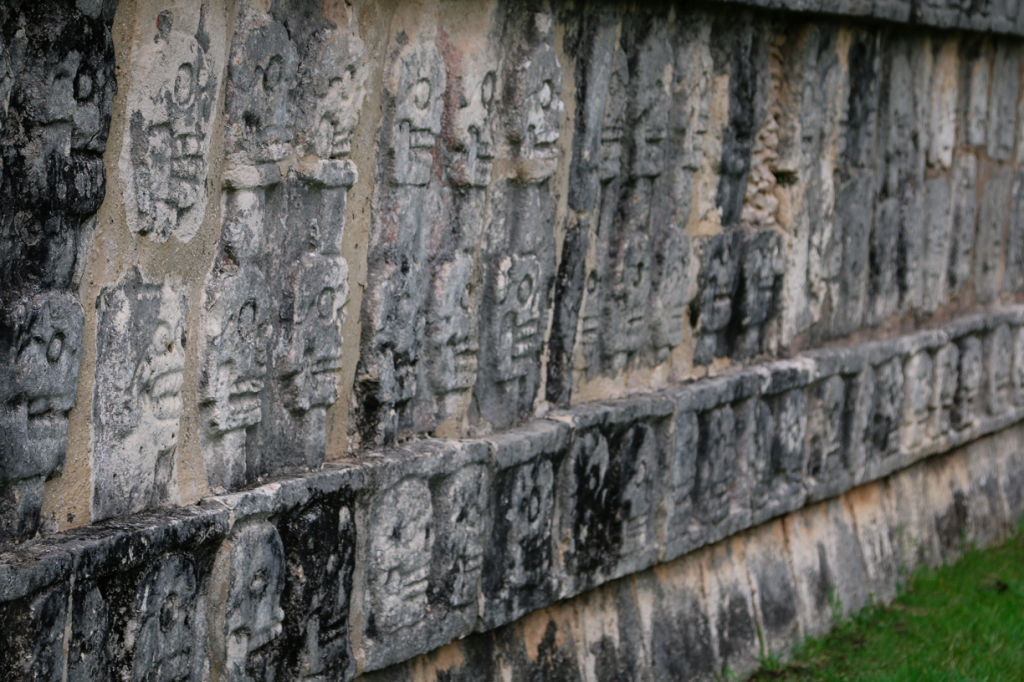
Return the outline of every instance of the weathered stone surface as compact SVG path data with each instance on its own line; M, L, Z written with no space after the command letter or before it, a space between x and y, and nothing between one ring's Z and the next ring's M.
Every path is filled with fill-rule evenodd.
M0 9L0 292L0 462L0 544L33 536L39 527L44 480L58 473L63 465L68 435L67 415L75 400L82 347L84 317L77 293L84 252L94 222L89 219L103 200L106 178L102 160L110 124L112 102L115 92L113 45L109 29L113 12L98 7L83 9L68 1L36 5L17 3Z
M550 604L558 593L556 573L555 483L569 446L569 428L552 422L538 422L493 439L495 470L489 512L491 523L485 551L481 588L483 593L483 622L487 628L507 623L536 609Z
M223 81L226 20L224 9L198 2L185 3L172 7L155 0L140 7L136 15L136 36L132 52L137 71L128 89L126 119L128 123L119 162L119 168L126 204L126 217L132 231L162 242L173 237L186 243L195 236L204 218L208 201L209 156L217 102Z
M478 371L469 418L482 428L503 429L531 413L540 382L540 364L555 266L553 224L555 207L548 181L557 169L559 128L564 107L561 98L563 70L553 47L554 16L537 12L527 17L509 16L503 33L513 44L505 52L501 106L504 114L503 126L507 143L511 148L516 176L492 191L490 221L484 233L482 251L482 286L479 323L480 337Z
M652 564L659 553L658 530L664 474L666 470L665 453L671 452L670 419L672 405L670 401L636 399L591 408L574 414L575 433L570 451L557 474L557 492L561 521L557 543L567 576L564 592L570 595L604 581L634 572L639 566Z
M484 561L484 522L489 504L488 497L487 444L438 441L374 463L367 472L369 485L357 499L357 523L367 529L357 556L363 565L362 592L356 594L363 624L362 647L366 669L379 669L469 633L475 623L481 571Z
M150 283L134 268L117 285L104 290L99 299L100 324L97 331L97 374L94 387L93 410L94 426L92 460L94 468L93 515L97 518L108 518L161 505L174 499L176 483L174 468L182 410L181 390L184 370L186 299L174 282Z
M759 527L747 535L745 541L745 559L752 592L752 601L756 616L761 648L772 655L783 656L802 636L801 624L798 617L796 585L787 555L784 522L776 521Z

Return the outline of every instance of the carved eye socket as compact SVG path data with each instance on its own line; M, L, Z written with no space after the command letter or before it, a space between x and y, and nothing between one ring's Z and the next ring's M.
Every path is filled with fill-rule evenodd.
M528 507L528 518L531 523L536 521L539 515L541 503L540 502L540 493L537 488L533 488L531 491Z
M489 107L493 100L495 89L496 78L495 73L492 71L486 74L481 85L481 93L482 103L487 107Z
M598 279L595 271L591 271L587 281L587 291L588 295L594 295L596 292L598 281Z
M638 263L635 268L632 274L631 285L635 288L639 286L643 280L643 273L644 267L643 263Z
M74 84L75 98L80 101L87 100L92 94L94 86L93 78L89 73L84 70L80 70L77 76Z
M539 93L539 101L541 106L546 109L551 105L553 89L550 81L545 81Z
M335 291L329 288L323 290L318 298L317 303L318 313L321 318L328 319L334 315L334 307Z
M250 586L250 590L251 594L258 597L263 595L267 588L268 583L266 571L265 569L259 569L253 576Z
M174 86L174 98L177 104L184 106L190 103L193 95L193 70L191 64L181 64L178 69Z
M520 304L525 305L528 303L533 292L534 283L531 275L526 274L520 282L517 291L517 296Z
M176 618L177 610L177 603L178 599L177 595L172 593L164 601L162 605L159 617L161 630L167 631L174 622Z
M418 81L412 89L413 100L416 106L420 109L426 109L429 105L431 93L431 84L429 80L425 78Z
M52 337L47 346L46 355L47 360L51 363L56 363L60 358L62 354L64 342L63 336L58 333Z
M238 324L238 328L239 336L244 340L248 340L252 335L255 328L256 306L253 301L247 301L239 311Z
M283 60L280 55L275 55L270 61L264 73L264 89L269 92L273 91L280 82L282 77L282 68Z

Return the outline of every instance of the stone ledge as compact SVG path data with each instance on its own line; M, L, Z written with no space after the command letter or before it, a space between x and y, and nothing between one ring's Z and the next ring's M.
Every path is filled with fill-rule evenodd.
M942 456L928 459L879 481L864 484L833 499L809 506L681 557L529 614L511 624L471 636L397 666L363 676L365 682L474 682L499 679L514 682L542 679L571 681L623 679L709 681L722 679L726 670L739 678L758 667L759 661L771 654L783 659L807 636L821 636L842 619L872 603L888 603L912 569L954 562L967 548L991 546L1007 536L1024 514L1020 487L1024 476L1024 458L1019 454L1020 425Z
M767 9L874 19L888 22L938 28L1012 35L1024 35L1024 14L1015 0L987 0L979 6L936 0L915 3L902 0L722 0L723 2Z
M502 627L536 611L794 512L1016 424L1024 418L1024 306L953 321L941 329L850 347L812 351L795 359L754 366L658 392L558 411L515 430L479 439L422 441L237 493L207 498L199 506L142 515L57 535L0 554L0 652L0 679L22 679L25 665L60 669L65 646L80 657L66 662L104 676L139 665L199 665L221 669L342 670L346 677L394 665L476 632ZM90 632L113 632L103 645L86 645ZM928 486L928 495L946 495L943 486Z

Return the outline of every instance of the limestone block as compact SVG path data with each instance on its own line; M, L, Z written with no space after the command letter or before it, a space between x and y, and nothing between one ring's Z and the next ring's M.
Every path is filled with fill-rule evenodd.
M817 636L826 631L834 621L865 606L869 597L868 578L855 533L854 522L845 506L838 500L816 504L784 519L790 559L796 584L797 606L804 633L809 636Z
M969 444L963 452L962 458L967 471L967 502L969 525L965 535L969 545L979 547L994 546L1003 540L1009 532L1014 531L1014 525L1007 515L1007 510L1000 487L997 446L996 440L985 439Z
M733 311L735 294L740 282L740 260L742 252L742 233L736 229L708 238L697 238L694 245L695 256L700 265L700 273L698 277L698 294L692 305L696 313L695 317L697 324L694 357L694 364L709 364L716 357L728 357L730 349L729 326L734 316L738 316L738 311Z
M893 537L896 524L891 517L890 499L887 493L888 482L877 482L858 487L848 492L843 498L855 525L857 540L864 563L871 600L888 603L895 598L904 567L900 561L898 539Z
M563 590L564 594L575 594L597 584L634 572L657 562L661 549L661 528L667 453L672 451L671 429L672 401L639 397L605 404L590 404L573 412L574 433L570 451L557 475L557 505L561 519L558 544L567 580Z
M555 475L560 469L569 447L569 430L565 425L552 422L535 422L492 439L495 467L489 510L490 525L486 544L481 589L483 593L482 620L487 629L510 622L553 601L558 593L554 542L557 532L553 525L555 518Z
M988 115L990 71L989 58L990 58L989 45L978 45L977 43L971 46L969 59L964 66L966 70L963 96L965 108L965 143L970 146L985 145Z
M1010 370L1010 391L1011 401L1013 405L1020 405L1024 400L1024 330L1018 327L1012 331L1012 356Z
M59 584L20 599L0 605L0 651L0 673L8 680L25 679L38 680L42 682L57 682L62 679L65 660L64 644L68 602L69 586Z
M225 678L231 680L273 679L281 666L282 624L285 614L281 607L281 596L285 583L285 553L278 530L268 522L257 521L237 526L222 547L214 580L215 593L221 590L225 597L222 621L215 623L212 638L216 654L223 657Z
M154 679L175 680L201 680L208 662L204 653L204 614L200 607L200 585L195 563L190 557L182 554L171 554L162 558L144 573L137 586L125 637L126 644L131 650L131 679L136 682Z
M878 465L897 453L900 445L900 428L905 392L902 362L900 358L894 358L873 368L867 422L863 433L868 465Z
M999 480L1006 505L1008 519L1011 524L1018 524L1024 516L1024 476L1021 472L1021 466L1024 461L1024 456L1016 444L1022 430L1020 427L1012 427L996 436L996 455L998 466Z
M701 555L695 554L654 568L636 576L636 590L641 604L650 604L649 608L642 609L644 628L650 635L652 663L658 680L713 680L721 669L716 659L717 648L713 643L713 635L703 581Z
M366 670L375 670L406 659L470 633L476 622L481 571L484 561L484 524L488 507L487 445L480 442L458 443L432 440L421 447L405 449L366 468L368 484L356 501L357 527L364 528L356 563L363 566L362 584L356 583L357 607L363 626L361 642Z
M952 223L951 200L949 178L943 174L926 180L925 187L925 206L924 235L925 239L922 268L922 280L923 294L922 307L925 311L932 312L949 302L949 272Z
M753 423L746 427L752 432L747 442L754 446L746 457L750 471L755 479L752 498L752 524L757 525L767 520L802 507L806 498L804 479L808 456L807 445L808 406L807 392L804 388L797 388L752 403Z
M1010 218L1009 214L1012 179L1012 172L1006 169L997 171L986 183L983 190L978 220L978 229L975 252L974 275L975 290L979 302L991 302L997 298L1000 287L1000 272L1003 260L1006 229Z
M1016 112L1020 82L1020 69L1021 51L1017 45L1000 40L996 46L992 72L988 109L990 120L987 132L987 150L990 158L1007 161L1012 157L1014 149L1014 139L1016 128Z
M74 294L55 291L46 291L14 301L4 312L4 326L11 331L11 338L0 345L0 401L5 406L0 412L0 490L5 500L0 518L0 542L33 535L39 523L39 499L31 489L42 485L42 480L58 473L63 465L68 435L68 413L74 404L81 356L84 319L82 309ZM17 500L9 508L10 496Z
M136 15L136 31L132 49L133 74L127 89L127 128L119 161L119 170L126 206L126 215L130 230L164 243L172 237L186 243L196 235L205 216L208 197L209 154L218 98L223 82L223 52L213 46L224 46L226 35L226 18L223 11L196 1L169 6L158 0L153 0L140 7Z
M811 499L821 499L833 492L850 487L853 474L849 438L849 420L854 405L847 406L848 397L852 401L853 379L838 374L811 385L808 390L806 420L807 465L806 470L806 483Z
M717 25L712 37L712 53L716 62L716 68L729 74L729 93L728 122L723 131L719 181L715 201L721 212L721 223L725 228L739 224L749 175L754 139L767 113L770 77L768 73L768 44L766 28L752 20L749 15L744 14L732 21Z
M959 353L958 381L951 413L951 422L954 429L961 430L975 426L980 416L984 375L982 342L976 336L965 336L957 341Z
M989 415L996 416L1003 414L1011 405L1011 376L1013 351L1011 327L1003 323L986 336L984 349L986 409Z
M92 514L94 518L101 519L140 511L173 500L176 487L175 458L182 407L181 389L184 369L185 321L187 305L184 295L170 278L161 283L148 283L134 267L118 284L105 288L99 298L99 322L97 330L97 372L94 389L93 410L94 425L92 450L93 484Z
M957 107L960 94L960 66L958 56L958 41L954 39L944 39L939 47L932 73L930 108L930 129L928 153L928 165L949 169L953 159L953 151L956 144L956 129L958 117Z
M766 655L785 656L802 636L801 625L798 617L796 586L786 550L785 524L779 520L761 526L747 533L743 539L745 557L762 653Z
M904 363L903 374L905 380L902 412L901 439L901 448L906 451L912 451L926 445L931 435L928 422L931 413L930 409L934 402L934 378L936 373L931 355L926 349L914 354Z
M932 515L934 522L939 555L943 563L951 563L960 557L967 548L967 537L971 522L968 502L969 480L965 464L959 451L936 460L925 468L923 477L925 494L924 500L926 512Z
M958 383L959 361L959 346L954 343L947 343L938 349L934 356L933 366L935 375L932 399L929 407L932 413L931 438L937 438L949 433L951 428L951 411L954 404Z
M513 162L517 177L492 190L492 212L483 239L478 376L474 389L475 409L470 419L485 428L503 429L531 413L540 382L540 363L555 267L553 226L555 207L547 181L556 171L559 153L556 146L564 107L561 98L563 71L553 47L553 16L539 12L507 24L505 35L526 36L508 49L505 56L503 101L505 138L515 152Z
M746 567L746 558L742 539L734 538L702 551L702 571L712 637L712 645L722 669L741 675L756 668L760 650L753 599Z
M1024 291L1024 235L1024 179L1019 171L1014 176L1010 200L1010 222L1007 234L1006 249L1002 290L1010 292L1017 292Z
M977 199L976 192L977 162L974 154L962 154L955 158L951 177L952 209L953 221L950 246L950 254L948 280L949 292L951 296L959 292L971 275L971 267L974 249L977 219Z

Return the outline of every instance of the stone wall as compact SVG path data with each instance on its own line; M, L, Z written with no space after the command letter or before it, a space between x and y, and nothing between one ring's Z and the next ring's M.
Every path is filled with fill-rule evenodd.
M979 544L998 540L1023 512L1019 426L1024 414L1024 105L1021 90L1023 15L1014 1L947 6L902 3L626 4L466 0L399 1L227 0L11 0L0 7L0 679L343 679L388 668L385 679L531 677L540 657L549 676L608 680L615 665L663 680L749 668L761 646L777 652L831 623L820 595L839 594L845 610L893 593L893 569L952 557L964 527ZM758 591L781 570L802 607L790 615L775 613L788 596ZM680 626L693 651L672 659L651 633ZM908 527L940 549L914 557L897 531Z

